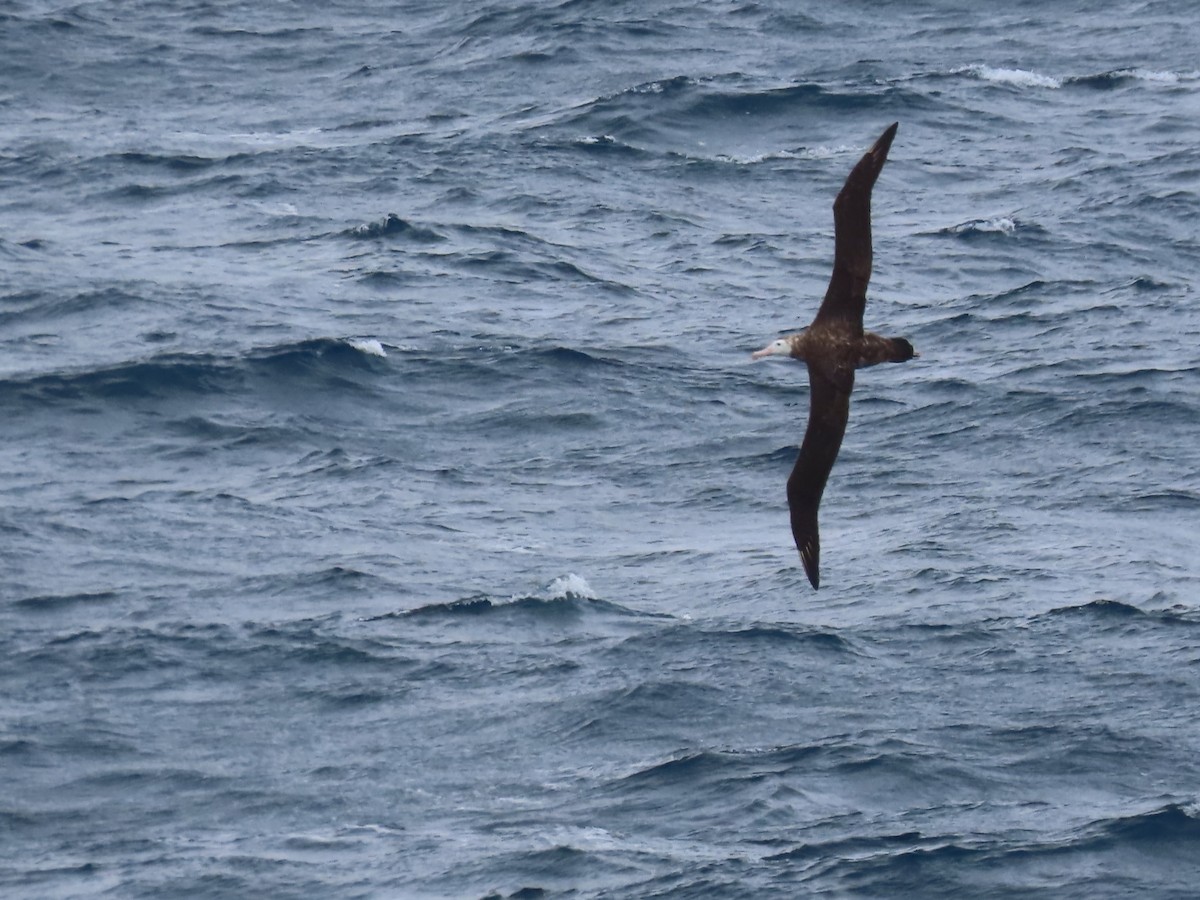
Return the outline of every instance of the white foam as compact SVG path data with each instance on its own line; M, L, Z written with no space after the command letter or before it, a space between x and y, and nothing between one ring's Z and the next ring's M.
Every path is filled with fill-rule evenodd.
M812 159L828 159L846 155L859 153L863 150L861 146L843 144L833 147L822 145L805 149L803 152L804 157Z
M1009 217L1002 216L991 219L975 220L964 223L954 227L953 231L957 233L970 232L1011 234L1016 231L1017 227L1016 221Z
M569 573L553 580L547 587L548 599L563 599L578 598L592 600L598 599L596 594L584 578L574 573Z
M678 77L650 82L638 85L630 89L630 93L653 93L660 94L666 91L668 87L681 83L690 85L694 83L692 79L684 77Z
M346 343L354 349L366 354L385 358L387 354L381 343L377 340L373 339L348 339Z
M381 824L369 823L361 823L363 824L349 825L339 830L338 835L352 835L360 833L364 833L375 834L383 836L394 836L407 834L405 829Z
M1127 74L1140 80L1162 83L1173 84L1178 83L1180 76L1176 73L1165 71L1153 71L1142 69L1129 70Z
M752 165L773 160L811 159L820 160L832 158L855 152L860 149L846 145L835 147L822 146L793 150L778 150L749 155L739 155L719 154L715 157L716 161L741 165Z
M1032 87L1054 89L1060 88L1063 84L1060 79L1023 69L993 67L985 65L971 65L954 70L952 74L969 74L990 82L1021 87Z
M719 162L740 165L754 165L765 161L779 159L791 159L800 158L799 154L792 151L772 151L745 156L724 154L718 154L714 159Z
M1199 74L1194 72L1186 75L1168 71L1158 71L1139 68L1119 70L1116 75L1131 77L1140 80L1161 84L1175 85L1185 78L1194 78Z

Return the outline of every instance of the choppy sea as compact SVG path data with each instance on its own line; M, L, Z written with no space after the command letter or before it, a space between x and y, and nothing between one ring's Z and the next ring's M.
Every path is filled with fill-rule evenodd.
M0 895L16 898L230 898L1196 897L1200 866L1200 32L1191 0L1135 2L599 2L61 2L0 2ZM789 534L784 486L808 415L804 366L748 360L751 351L812 318L830 272L833 198L857 157L895 119L901 128L874 194L875 264L866 327L912 340L921 358L859 373L848 432L822 505L822 590L810 589Z

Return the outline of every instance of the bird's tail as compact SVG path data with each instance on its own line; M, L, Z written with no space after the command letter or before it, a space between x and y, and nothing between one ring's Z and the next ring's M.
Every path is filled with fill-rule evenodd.
M903 338L895 338L890 340L891 350L891 354L886 361L891 362L904 362L919 356L909 341Z

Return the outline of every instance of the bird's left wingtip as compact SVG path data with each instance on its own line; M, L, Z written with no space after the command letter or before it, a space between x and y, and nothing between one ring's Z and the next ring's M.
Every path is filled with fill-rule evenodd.
M886 128L877 141L873 150L878 151L882 149L886 155L887 148L889 149L898 129L899 123L898 120Z

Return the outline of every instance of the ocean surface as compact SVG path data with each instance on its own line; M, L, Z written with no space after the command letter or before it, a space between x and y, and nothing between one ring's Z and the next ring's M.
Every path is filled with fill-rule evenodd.
M0 895L6 898L725 898L1195 898L1200 878L1200 32L1191 0L972 3L643 0L321 3L0 1ZM813 316L831 271L833 198L859 155L894 120L901 128L874 193L875 263L866 327L912 340L921 358L859 373L846 438L822 505L822 589L809 587L790 536L784 488L809 409L805 367L748 355Z

